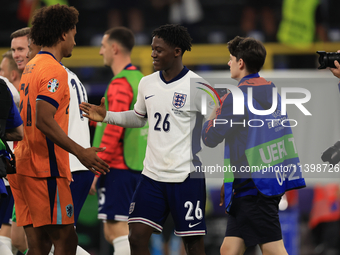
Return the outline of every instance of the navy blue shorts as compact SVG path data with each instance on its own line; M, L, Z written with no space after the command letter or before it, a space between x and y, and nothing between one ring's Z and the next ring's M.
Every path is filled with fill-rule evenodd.
M85 171L80 171L72 172L72 177L74 181L70 183L70 187L74 206L74 225L76 225L81 209L86 199L91 187L94 177L94 173L88 170L83 170Z
M8 194L7 197L3 198L1 198L0 209L0 220L1 224L11 224L12 215L14 202L13 196L11 190L9 186L6 186L7 194Z
M226 236L234 236L242 238L244 240L246 247L277 241L282 239L282 235L278 212L278 207L281 197L265 197L259 193L255 196L249 195L233 199L228 218L226 233Z
M146 224L154 228L156 232L162 232L164 223L169 213L172 215L175 226L175 235L182 236L205 235L206 233L205 213L206 193L205 178L192 178L188 177L183 183L168 183L155 181L143 175L138 185L130 206L129 224L137 222Z
M128 221L128 216L130 203L140 177L141 176L140 171L127 170L119 169L112 169L105 175L100 176L97 184L98 196L98 219L106 220L123 221Z

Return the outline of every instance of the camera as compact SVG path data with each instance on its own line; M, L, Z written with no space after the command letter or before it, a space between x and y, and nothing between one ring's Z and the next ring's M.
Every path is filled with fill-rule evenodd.
M333 165L338 163L340 160L340 141L337 141L334 145L329 148L322 154L321 158L323 161L324 162L328 162Z
M328 67L335 68L334 61L337 60L340 64L340 53L334 52L317 51L318 54L320 55L318 60L320 65L318 68L319 69L324 69Z

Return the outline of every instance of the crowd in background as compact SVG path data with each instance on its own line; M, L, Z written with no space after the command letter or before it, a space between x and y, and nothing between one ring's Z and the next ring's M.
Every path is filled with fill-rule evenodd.
M17 0L3 2L0 12L3 26L0 38L0 47L7 47L9 34L16 29L26 26L33 11L30 7L34 9L41 5L64 3L75 7L80 11L79 24L77 28L77 45L83 46L100 45L100 35L109 28L119 25L128 26L135 34L137 44L150 44L150 34L152 30L160 25L168 23L179 23L187 27L193 38L193 43L224 43L238 35L243 36L251 36L264 42L272 42L283 41L277 36L282 21L287 12L286 7L299 1L279 0L262 0L258 1L240 0L146 0L131 0L127 1L111 0ZM309 15L310 20L315 23L315 41L340 41L340 22L337 18L337 12L340 7L340 2L335 0L308 0L303 3L303 9L309 12L302 15Z

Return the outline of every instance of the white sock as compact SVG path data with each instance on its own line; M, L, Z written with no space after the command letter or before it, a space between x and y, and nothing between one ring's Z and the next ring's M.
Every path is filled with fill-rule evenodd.
M0 236L0 242L5 245L11 250L12 250L12 247L11 238L4 236Z
M91 255L81 247L79 245L77 246L76 255Z
M91 255L81 247L79 245L77 246L76 255ZM54 253L54 245L52 245L49 255L53 255Z
M54 247L53 243L49 254L49 255L53 255L54 253Z
M5 244L0 241L0 254L3 255L13 255L13 254L10 248Z
M128 235L124 235L126 236L121 236L113 240L113 243L114 251L113 255L130 255L130 247L128 239Z

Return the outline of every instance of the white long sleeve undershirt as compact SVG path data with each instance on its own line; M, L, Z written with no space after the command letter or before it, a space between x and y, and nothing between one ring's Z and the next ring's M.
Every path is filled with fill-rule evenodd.
M103 121L105 123L112 124L126 128L138 128L142 127L146 124L147 120L147 118L137 116L134 111L135 110L128 110L130 111L119 112L115 112L107 111L106 115Z

